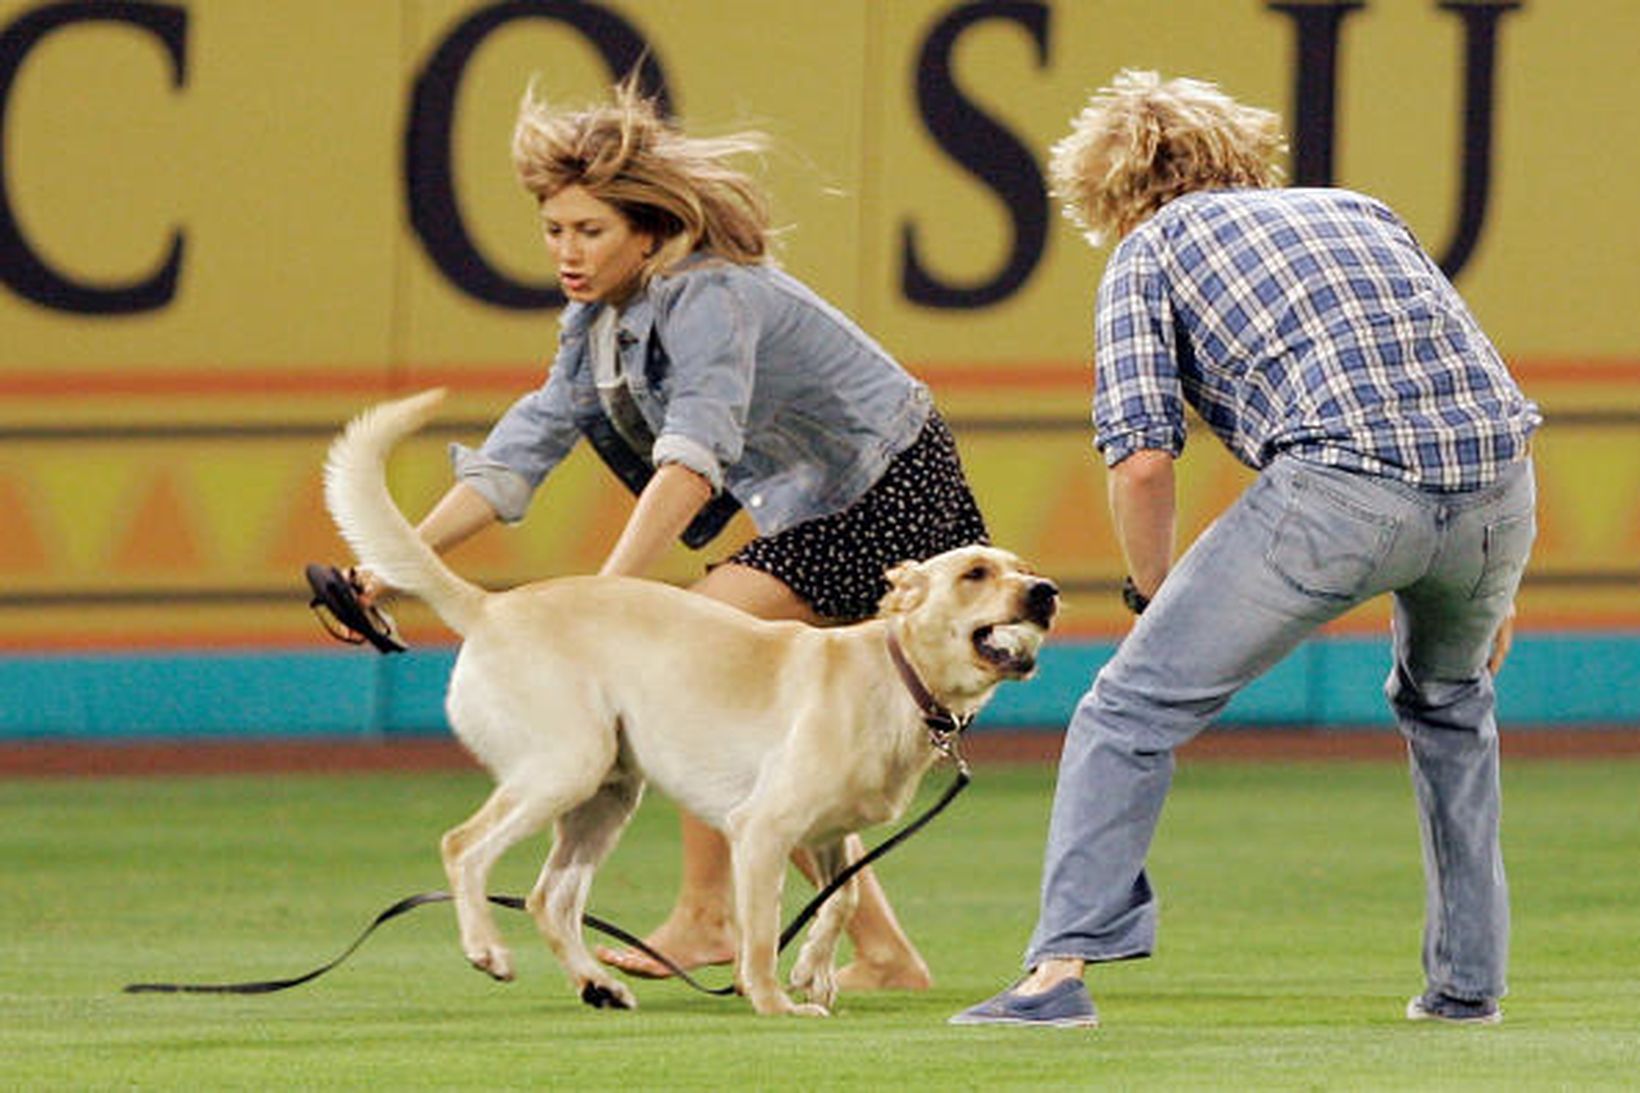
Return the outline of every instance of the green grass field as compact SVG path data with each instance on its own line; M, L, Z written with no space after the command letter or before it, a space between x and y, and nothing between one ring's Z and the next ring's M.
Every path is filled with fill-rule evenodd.
M298 974L335 955L379 909L408 892L441 886L436 837L475 806L488 787L477 773L1 782L0 1089L545 1088L563 1089L1432 1088L1633 1088L1640 1079L1640 762L1518 762L1506 768L1506 841L1516 918L1512 992L1501 1028L1469 1029L1404 1022L1402 1005L1422 984L1417 960L1422 893L1409 784L1399 764L1182 764L1151 866L1165 907L1157 957L1098 969L1089 976L1105 1026L1094 1031L949 1028L944 1017L1010 981L1031 923L1052 772L1039 768L979 768L975 785L939 821L884 862L881 873L939 980L932 993L845 996L830 1020L756 1019L745 1006L662 983L638 983L639 1011L590 1011L574 998L524 916L498 912L521 960L519 981L497 986L464 964L448 905L428 907L384 927L347 964L304 988L262 997L122 995L130 980L241 980ZM595 887L593 911L640 930L657 920L673 894L678 863L671 806L650 800ZM531 884L544 844L531 844L503 861L494 888L519 893ZM945 786L943 769L924 785L924 802Z

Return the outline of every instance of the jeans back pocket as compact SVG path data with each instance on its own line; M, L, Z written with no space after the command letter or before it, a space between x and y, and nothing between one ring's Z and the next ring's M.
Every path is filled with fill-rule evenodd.
M1381 568L1397 535L1399 522L1394 516L1368 508L1302 473L1292 480L1286 506L1278 523L1266 558L1270 566L1294 587L1313 597L1346 602L1361 596L1368 582Z

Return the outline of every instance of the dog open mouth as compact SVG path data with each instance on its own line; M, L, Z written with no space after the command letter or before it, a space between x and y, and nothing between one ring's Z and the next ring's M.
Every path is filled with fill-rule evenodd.
M1040 628L1029 622L1020 622L985 625L974 631L971 638L972 644L979 657L1005 674L1022 677L1031 673L1036 665L1036 655L1044 636Z

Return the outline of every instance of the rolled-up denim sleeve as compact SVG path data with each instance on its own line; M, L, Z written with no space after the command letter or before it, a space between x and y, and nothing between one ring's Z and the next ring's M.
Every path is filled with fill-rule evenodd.
M492 459L488 459L479 451L458 443L452 443L448 449L455 477L475 490L488 502L503 522L515 523L521 520L533 495L534 487L519 473Z
M714 494L721 492L723 488L723 466L712 450L681 434L669 433L658 438L652 448L651 459L654 465L678 464L688 468L706 480L710 485Z
M479 449L474 450L458 444L451 445L450 453L455 477L471 486L493 506L501 520L512 524L521 520L535 491L550 472L567 456L580 435L570 410L568 385L556 367L544 386L518 399L496 423Z
M1117 248L1101 281L1096 307L1095 393L1092 411L1096 445L1108 466L1112 467L1139 450L1160 450L1176 456L1184 449L1186 430L1173 309L1162 273L1151 252L1132 236Z
M664 425L651 454L654 464L679 463L702 475L718 491L723 487L724 468L736 464L743 455L747 417L753 387L760 322L759 308L746 294L757 290L748 280L733 278L728 270L710 268L685 272L666 288L666 301L656 322L671 365L668 381L670 388Z

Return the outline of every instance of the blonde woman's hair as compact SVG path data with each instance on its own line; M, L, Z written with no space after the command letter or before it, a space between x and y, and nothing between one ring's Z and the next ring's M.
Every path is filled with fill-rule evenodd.
M631 76L615 87L613 102L580 110L551 108L531 86L523 98L512 140L512 157L522 185L541 202L574 184L619 209L636 230L654 235L658 246L638 272L643 284L699 249L740 265L766 260L771 232L768 200L758 183L726 162L735 155L761 152L768 144L763 134L749 131L711 139L690 138L661 115L654 101L643 96Z
M1277 160L1288 148L1277 114L1237 103L1211 83L1185 78L1164 81L1153 71L1124 70L1094 95L1072 123L1072 132L1052 147L1049 163L1051 193L1062 201L1063 212L1095 246L1122 237L1172 199L1196 190L1236 187L1272 187L1280 185L1285 173Z

